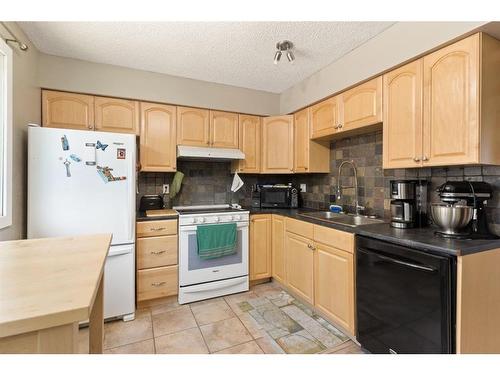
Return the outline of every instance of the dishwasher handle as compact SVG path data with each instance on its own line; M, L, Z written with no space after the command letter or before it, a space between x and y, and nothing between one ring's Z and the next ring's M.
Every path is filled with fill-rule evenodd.
M376 251L370 250L373 254L387 262L394 263L401 265L405 267L419 270L429 272L437 272L438 270L432 267L424 266L416 264L401 260L395 259L395 258L383 255ZM364 251L360 249L363 253L367 251Z

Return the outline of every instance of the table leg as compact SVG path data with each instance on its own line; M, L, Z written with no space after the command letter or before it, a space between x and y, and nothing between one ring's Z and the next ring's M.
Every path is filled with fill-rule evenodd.
M100 281L94 303L91 312L89 322L89 354L102 354L103 350L104 328L103 300L103 295L104 275L103 273Z

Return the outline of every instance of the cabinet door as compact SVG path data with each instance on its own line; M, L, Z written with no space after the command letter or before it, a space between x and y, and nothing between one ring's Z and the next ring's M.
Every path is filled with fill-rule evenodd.
M177 144L181 145L205 147L210 146L209 129L209 110L186 107L177 107Z
M92 96L72 93L42 90L42 123L43 127L62 128L81 130L94 130L94 97Z
M312 240L287 231L285 234L285 248L287 253L286 260L286 272L287 284L290 289L300 297L310 304L314 304L314 283L313 276L314 254L314 249Z
M334 134L339 124L339 114L338 97L336 96L313 105L310 110L311 122L311 138L318 138Z
M384 106L383 137L383 168L407 168L422 166L422 135L423 127L422 112L423 100L422 93L423 89L422 58L385 74L383 78Z
M310 136L309 109L307 108L303 110L294 114L294 124L293 122L294 133L293 137L294 141L294 172L307 172L309 168L309 150Z
M315 307L334 322L340 325L352 334L355 334L354 321L354 275L353 254L328 246L321 244L315 244L314 275Z
M479 33L423 57L424 81L424 166L430 166L471 163L479 162L479 149L478 144L479 134Z
M122 133L139 134L139 103L135 101L121 99L102 97L95 97L94 101L95 105L95 130L101 131Z
M238 125L238 114L211 110L210 113L210 129L211 145L212 147L229 148L239 148Z
M272 272L271 265L271 215L252 215L250 222L250 281L271 277Z
M239 115L239 142L240 148L245 155L245 159L238 162L238 167L236 171L242 173L260 173L261 169L261 118L257 116L243 115Z
M263 125L262 148L263 158L262 173L293 173L293 115L280 116L269 117L263 118Z
M341 94L340 93L341 103L341 120L339 126L338 131L346 131L382 122L382 76L376 78L355 87Z
M283 284L286 284L286 258L284 238L285 234L285 222L283 216L276 215L272 215L272 277Z
M171 172L176 170L176 106L171 106L144 102L140 104L141 112L140 151L140 155L141 171Z

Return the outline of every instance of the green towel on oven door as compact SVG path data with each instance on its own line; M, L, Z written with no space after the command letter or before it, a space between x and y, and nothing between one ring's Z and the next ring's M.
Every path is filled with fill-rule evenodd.
M198 255L201 259L213 259L234 254L236 253L237 235L237 227L236 223L229 223L225 224L203 225L197 225L197 233Z

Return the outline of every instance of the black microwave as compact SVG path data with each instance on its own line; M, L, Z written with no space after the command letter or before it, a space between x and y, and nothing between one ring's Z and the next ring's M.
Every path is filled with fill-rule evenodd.
M291 185L259 185L257 190L260 197L260 208L298 208L298 203L299 199L298 194L298 189Z

